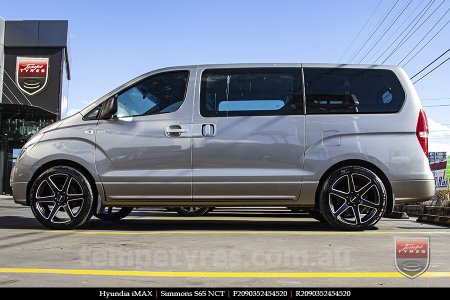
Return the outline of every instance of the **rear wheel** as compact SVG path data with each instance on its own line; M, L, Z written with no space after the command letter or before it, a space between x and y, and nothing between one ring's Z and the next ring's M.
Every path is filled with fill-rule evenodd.
M117 221L122 219L126 217L132 212L133 208L131 207L103 207L100 212L94 214L96 218L106 221Z
M175 207L174 209L179 215L184 216L201 216L206 215L209 211L213 210L211 208L207 207Z
M80 226L90 219L94 202L93 189L91 183L81 172L74 168L62 165L49 168L36 178L30 190L30 205L33 213L38 221L43 225L51 229L72 229Z
M342 230L364 230L373 227L379 220L382 216L385 210L387 202L387 195L385 187L382 181L376 173L366 168L358 166L347 166L333 171L327 178L322 186L319 198L320 211L325 220L331 225Z

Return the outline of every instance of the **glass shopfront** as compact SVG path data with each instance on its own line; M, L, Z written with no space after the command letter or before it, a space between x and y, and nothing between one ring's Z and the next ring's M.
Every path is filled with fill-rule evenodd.
M58 119L58 115L46 111L37 107L11 104L0 104L0 136L1 140L0 147L0 171L0 190L2 194L10 194L11 192L9 182L10 173L18 157L21 148L31 136L44 127L54 122Z

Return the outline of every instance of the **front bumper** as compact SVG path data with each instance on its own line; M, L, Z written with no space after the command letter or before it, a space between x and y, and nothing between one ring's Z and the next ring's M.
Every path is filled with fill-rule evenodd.
M28 205L26 193L27 193L27 188L28 182L15 182L11 184L12 189L13 193L12 191L13 198L15 203L23 205Z
M433 179L429 179L427 180L419 180L397 181L391 181L391 185L395 196L395 204L403 204L423 202L429 200L434 196L435 192L435 183Z

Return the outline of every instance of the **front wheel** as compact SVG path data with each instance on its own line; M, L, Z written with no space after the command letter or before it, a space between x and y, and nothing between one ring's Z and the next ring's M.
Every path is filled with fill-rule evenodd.
M94 214L98 219L106 221L117 221L122 219L129 215L132 212L133 208L131 207L103 207L99 213Z
M31 209L37 220L46 227L52 229L73 229L79 227L89 220L92 215L94 199L92 186L88 179L77 169L62 165L49 168L36 178L31 187L29 196Z
M387 200L387 195L385 187L382 181L376 173L366 168L358 166L346 166L332 172L325 181L321 189L319 199L320 211L325 220L331 225L339 229L346 230L364 230L373 227L381 218L386 208Z

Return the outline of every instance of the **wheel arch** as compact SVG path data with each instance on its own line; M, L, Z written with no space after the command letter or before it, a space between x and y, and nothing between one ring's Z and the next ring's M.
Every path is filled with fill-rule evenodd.
M97 185L93 175L82 165L74 161L63 159L58 159L60 160L55 160L47 162L38 168L29 181L27 185L26 197L27 205L30 205L30 191L33 184L36 178L49 168L61 165L71 167L76 169L82 173L88 180L91 184L94 197L95 204L97 205L99 200L98 199L99 195L103 195L103 191L98 189L100 188Z
M316 189L315 196L315 209L318 210L319 206L319 194L322 186L329 175L334 171L340 168L347 166L353 165L367 168L377 174L380 178L385 186L387 195L387 205L385 214L389 214L393 212L394 202L395 198L393 192L392 187L388 178L384 172L380 168L373 164L369 162L363 160L355 159L351 159L349 160L345 160L337 163L332 166L324 172L320 179Z

